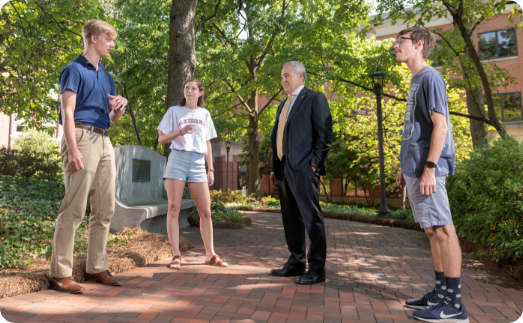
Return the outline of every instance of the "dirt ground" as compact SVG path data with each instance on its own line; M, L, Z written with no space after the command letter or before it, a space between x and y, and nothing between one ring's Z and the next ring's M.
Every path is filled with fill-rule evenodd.
M127 233L131 231L135 232L127 239L127 244L123 243L121 245L108 248L109 267L109 271L114 274L124 272L172 256L172 252L168 237L160 234L149 233L144 231L139 227L126 230L119 235L127 237ZM0 298L9 297L49 289L49 271L50 259L44 259L40 258L34 260L34 264L29 266L17 269L8 269L0 270ZM74 260L73 269L73 276L76 282L83 282L86 278L85 274L86 258L86 254L78 254ZM180 236L180 251L185 251L190 249L191 247L188 241L184 236Z

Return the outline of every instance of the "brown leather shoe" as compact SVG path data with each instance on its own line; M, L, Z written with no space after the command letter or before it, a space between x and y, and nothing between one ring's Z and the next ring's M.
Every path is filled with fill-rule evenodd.
M111 286L119 286L122 284L117 280L110 274L108 270L95 274L87 274L88 280Z
M51 287L57 290L58 291L70 293L80 293L85 291L85 290L82 286L75 282L73 278L71 277L61 278L57 278L51 277L50 284L51 282Z

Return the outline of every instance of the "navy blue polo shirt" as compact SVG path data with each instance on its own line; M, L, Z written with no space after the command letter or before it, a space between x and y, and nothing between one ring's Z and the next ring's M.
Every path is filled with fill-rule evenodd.
M105 129L110 128L109 107L109 99L106 94L117 96L114 79L110 73L106 71L101 63L98 64L98 73L95 68L83 55L79 55L75 60L67 65L62 71L59 78L60 86L60 95L66 90L70 90L77 94L74 115L75 122L79 122ZM62 115L60 111L59 119L59 123L62 124Z

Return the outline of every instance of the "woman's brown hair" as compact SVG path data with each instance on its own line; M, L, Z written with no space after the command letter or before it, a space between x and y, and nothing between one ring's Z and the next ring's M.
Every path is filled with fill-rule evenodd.
M185 87L187 83L192 82L196 82L198 87L199 91L204 91L203 83L197 78L193 78L195 77L191 78L190 78L184 82L182 89L182 92ZM197 104L198 107L203 107L205 102L204 97L205 93L200 96L199 96ZM185 106L186 102L186 100L184 96L183 96L181 100L179 105L181 106Z

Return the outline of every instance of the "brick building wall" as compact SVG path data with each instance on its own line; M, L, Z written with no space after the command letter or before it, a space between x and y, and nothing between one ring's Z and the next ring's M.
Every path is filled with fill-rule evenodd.
M213 185L213 189L225 191L226 189L227 168L226 155L221 157L214 157L215 180L215 184ZM237 166L240 161L240 156L235 156L229 155L229 160L228 167L229 165L228 184L228 190L238 190L238 179Z

